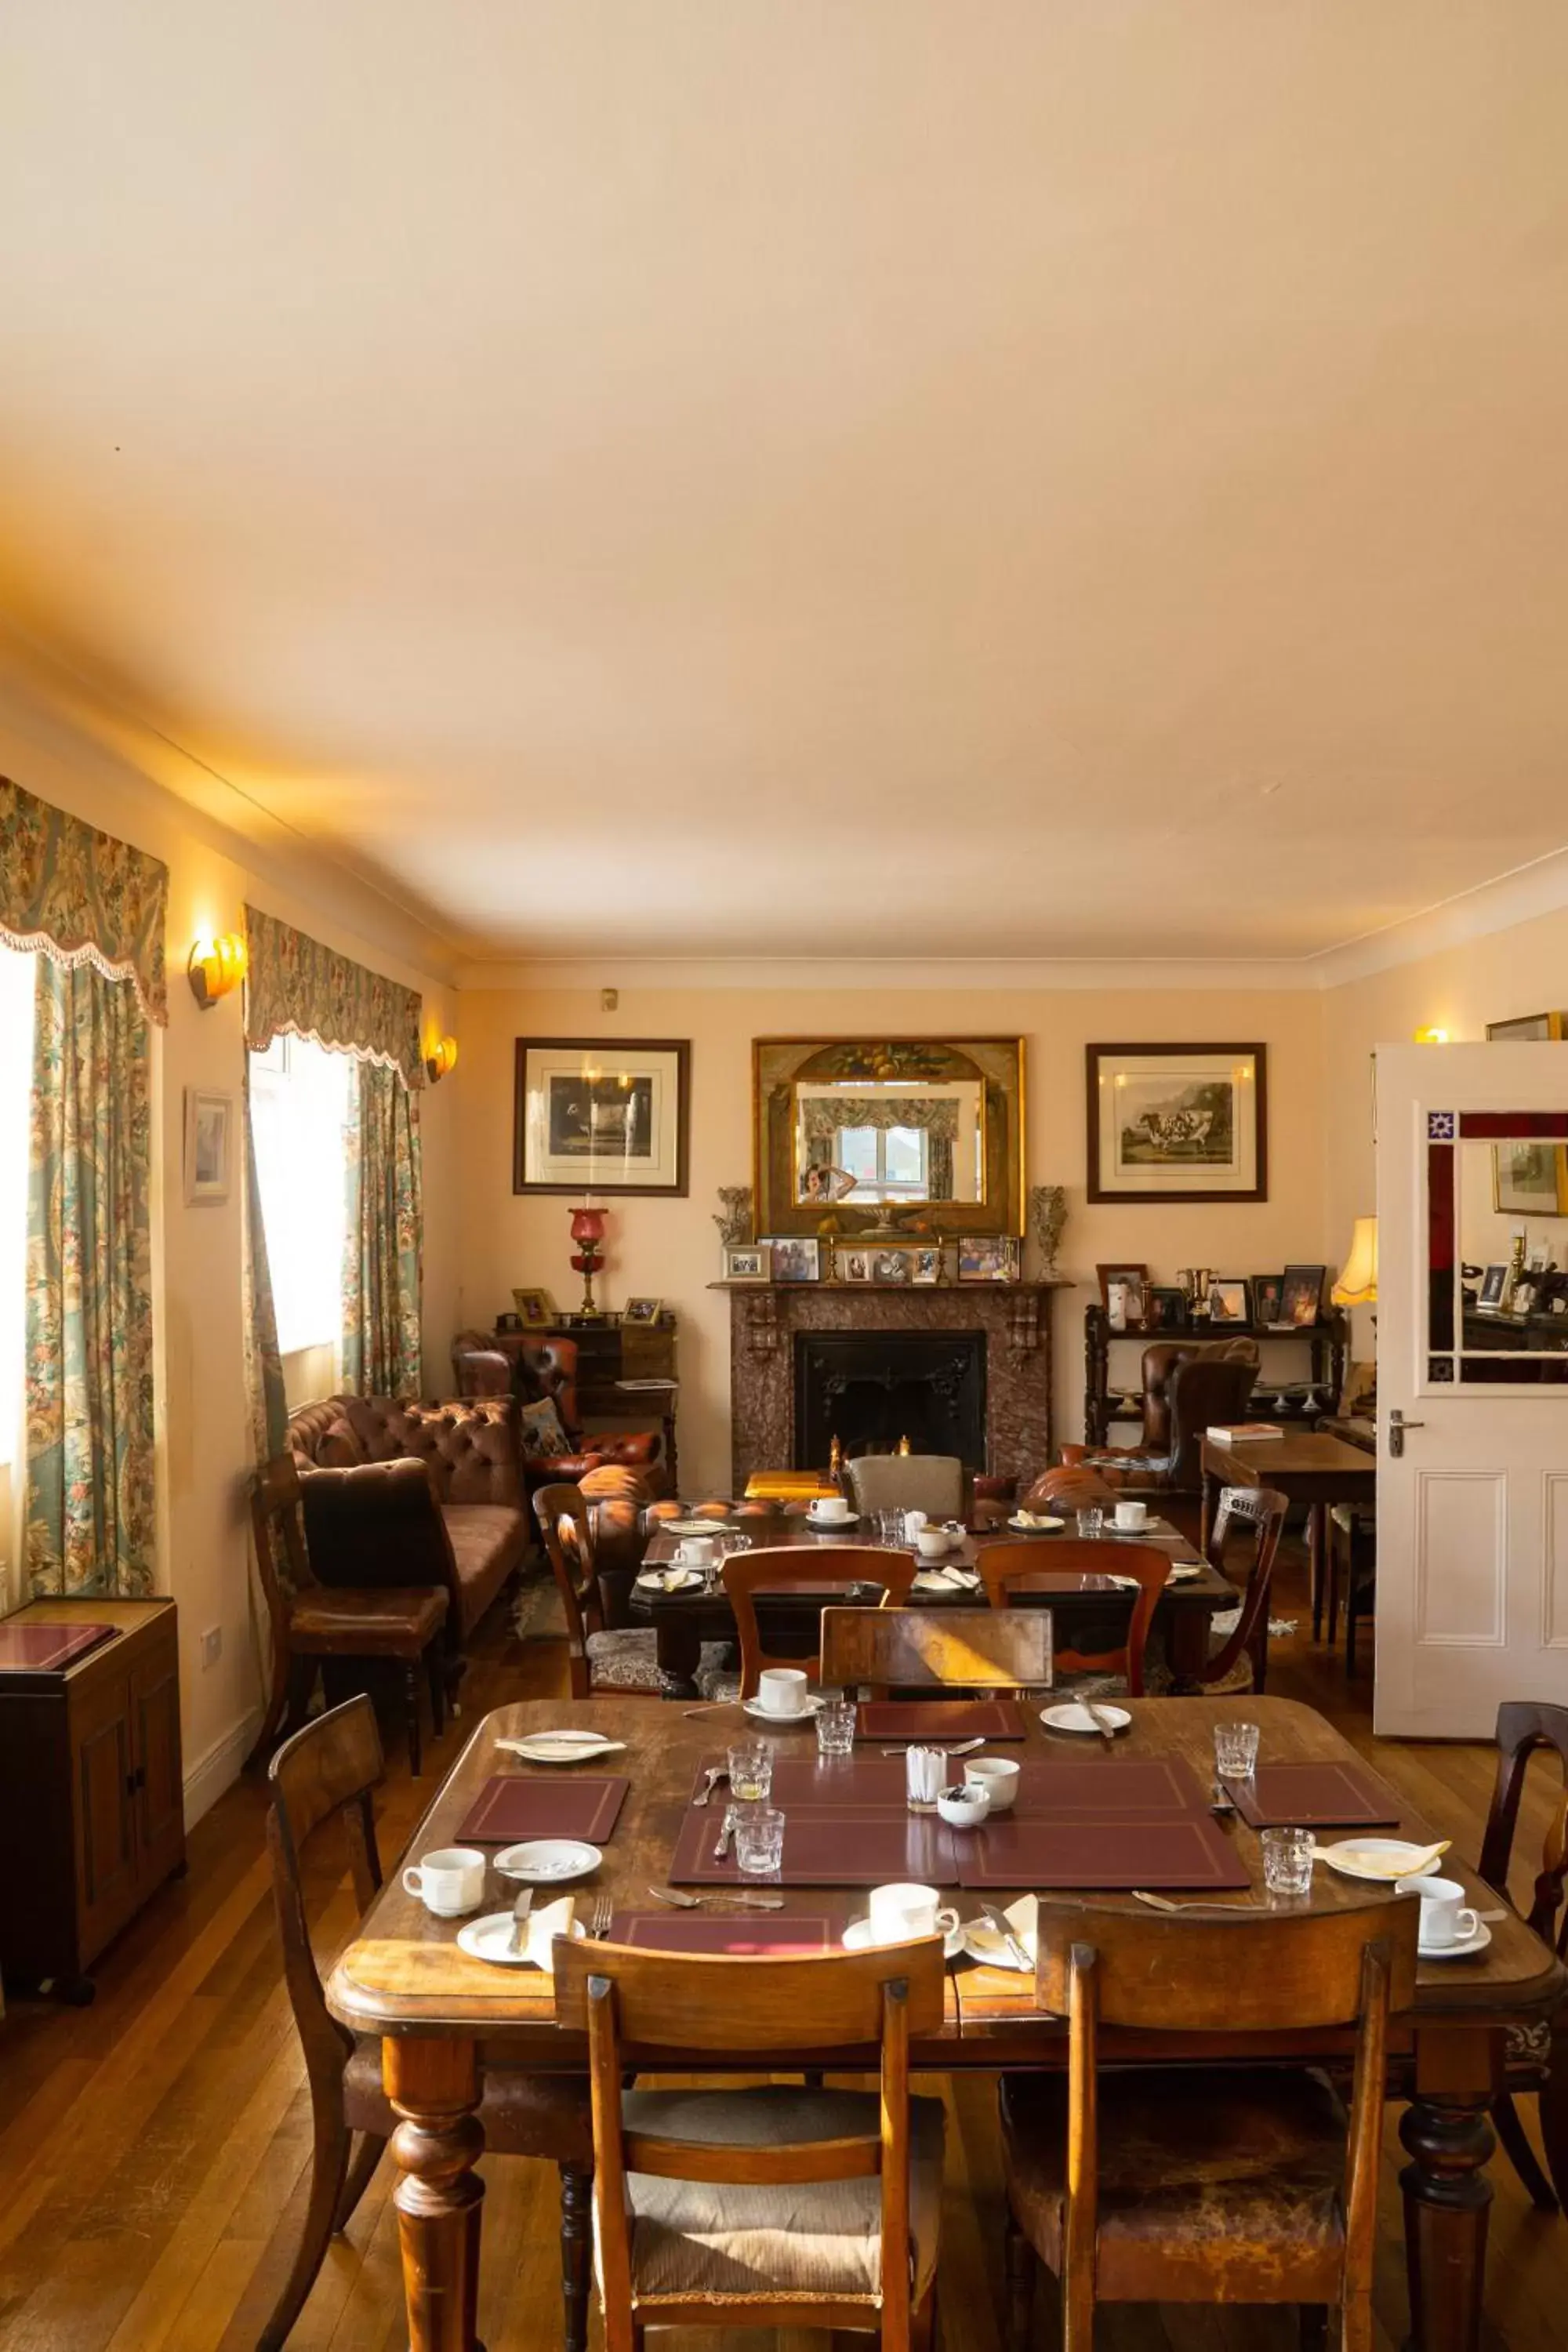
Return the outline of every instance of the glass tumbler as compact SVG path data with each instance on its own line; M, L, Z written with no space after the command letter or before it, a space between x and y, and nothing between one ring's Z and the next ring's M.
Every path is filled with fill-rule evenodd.
M1314 1840L1311 1830L1291 1827L1268 1827L1261 1832L1265 1883L1269 1893L1294 1895L1308 1895L1311 1887Z
M840 1696L826 1697L816 1714L816 1726L818 1752L821 1757L846 1757L853 1752L857 1710L853 1701Z
M1102 1534L1104 1520L1103 1508L1095 1505L1079 1509L1076 1516L1077 1533L1080 1538L1099 1538Z
M759 1738L749 1738L730 1746L727 1758L731 1799L741 1803L765 1802L771 1794L773 1763L773 1749L766 1741Z
M743 1874L763 1876L777 1874L781 1864L785 1820L784 1811L763 1803L736 1809L734 1840L738 1867Z
M1217 1723L1213 1729L1216 1774L1223 1779L1249 1779L1256 1773L1259 1745L1259 1727L1249 1722Z

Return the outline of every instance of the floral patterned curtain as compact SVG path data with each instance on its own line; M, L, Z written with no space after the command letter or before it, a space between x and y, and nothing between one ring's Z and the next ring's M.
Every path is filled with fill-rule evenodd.
M142 1595L153 1589L155 1539L150 1220L150 1031L138 988L103 976L95 958L65 965L42 953L37 958L26 1274L26 1384L27 1449L26 1554L34 1594Z
M420 1045L421 999L417 993L336 952L291 927L247 906L248 963L246 983L246 1045L260 1052L280 1033L295 1034L399 1072L405 1087L422 1087L426 1077Z
M343 1374L345 1386L360 1394L417 1397L421 1387L422 1205L418 1103L394 1070L363 1060L356 1065L348 1127L350 1144L344 1274Z
M164 956L167 870L161 861L44 802L7 779L0 778L0 939L23 950L37 950L62 966L89 965L107 978L128 980L145 1018L163 1025L167 1020Z
M852 1126L886 1129L897 1128L926 1131L928 1141L927 1163L931 1201L951 1201L954 1194L954 1145L959 1130L959 1106L953 1099L923 1097L906 1099L805 1097L802 1106L805 1139L809 1147L829 1146L840 1128Z
M258 1465L264 1465L283 1454L287 1442L287 1406L279 1344L251 1113L250 1054L246 1052L243 1092L246 1162L242 1208L244 1273L243 1297L243 1337L253 1440Z

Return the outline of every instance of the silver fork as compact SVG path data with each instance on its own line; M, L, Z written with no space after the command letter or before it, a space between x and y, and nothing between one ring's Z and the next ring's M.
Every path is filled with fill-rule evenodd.
M589 1933L592 1939L602 1940L607 1937L613 1916L613 1903L609 1893L601 1893L595 1898Z
M725 1890L716 1896L707 1896L679 1890L660 1888L650 1885L646 1891L657 1901L682 1909L698 1907L707 1901L721 1901L752 1909L776 1910L784 1907L784 1895Z

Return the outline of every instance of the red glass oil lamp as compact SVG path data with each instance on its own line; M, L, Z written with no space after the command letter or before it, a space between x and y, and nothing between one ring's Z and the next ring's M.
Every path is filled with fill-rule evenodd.
M580 1312L586 1317L597 1314L593 1289L594 1277L603 1267L605 1261L601 1245L605 1232L606 1213L586 1202L571 1213L570 1235L577 1246L570 1260L571 1266L584 1277L584 1289Z

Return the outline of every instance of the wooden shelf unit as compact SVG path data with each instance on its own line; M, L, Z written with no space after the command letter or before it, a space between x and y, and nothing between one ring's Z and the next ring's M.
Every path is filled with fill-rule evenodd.
M1271 1374L1261 1374L1247 1414L1249 1419L1279 1423L1283 1426L1312 1427L1322 1415L1337 1411L1347 1368L1350 1334L1348 1320L1332 1308L1313 1326L1242 1323L1192 1323L1181 1328L1111 1329L1105 1307L1096 1301L1085 1307L1085 1382L1084 1423L1086 1442L1092 1446L1107 1445L1110 1425L1123 1421L1142 1424L1142 1391L1138 1381L1111 1383L1110 1373L1110 1349L1118 1345L1135 1346L1140 1353L1152 1341L1166 1340L1204 1344L1246 1336L1263 1343L1304 1343L1309 1350L1310 1383L1323 1391L1322 1403L1313 1410L1279 1411L1272 1402L1276 1384Z

